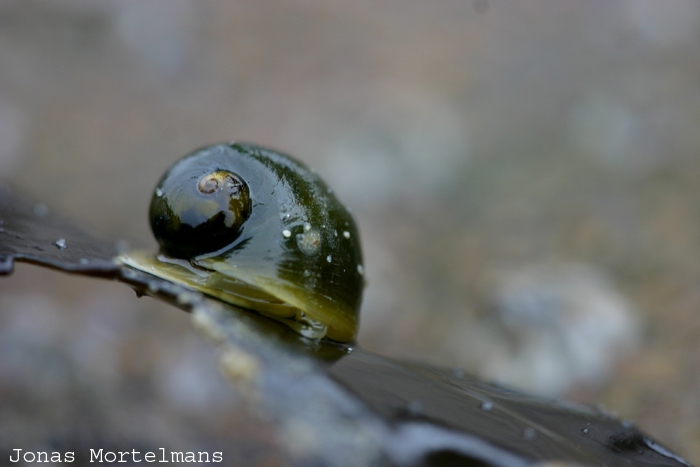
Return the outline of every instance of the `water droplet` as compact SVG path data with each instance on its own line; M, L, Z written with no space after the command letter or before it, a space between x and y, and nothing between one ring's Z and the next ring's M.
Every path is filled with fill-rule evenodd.
M589 433L589 429L587 428L583 428L582 431L584 434L588 434Z
M326 259L327 262L330 263L332 262L332 256L330 255L328 255Z
M523 431L523 435L525 439L530 440L534 439L536 435L536 433L534 429L530 427L526 427Z
M349 239L351 236L350 232L346 231L345 232L344 230L343 235L346 239Z
M362 265L358 265L357 268L357 270L360 275L364 275L364 269Z
M34 214L38 217L44 217L48 215L49 211L48 207L43 203L38 203L34 205L33 210Z
M303 274L305 277L309 277L311 274L309 270L304 270Z
M352 347L348 347L347 350L348 353L352 353L354 349Z
M337 230L334 230L334 236L337 237L338 235L338 234Z
M155 194L157 197L161 197L163 194L163 193L162 189L158 188L155 189Z
M302 252L308 255L312 255L317 253L321 244L321 236L319 232L315 229L311 230L309 224L305 224L304 228L305 232L301 234L296 235L297 244ZM307 225L309 225L309 230L305 229Z
M292 237L291 236L291 231L286 229L282 231L282 235L286 238Z
M307 232L311 230L311 226L310 223L304 223L303 229L304 227L304 232Z
M492 410L494 406L493 402L489 401L483 401L481 404L480 408L485 411L490 411Z
M54 245L60 250L66 249L67 247L66 241L64 238L60 238L54 242Z

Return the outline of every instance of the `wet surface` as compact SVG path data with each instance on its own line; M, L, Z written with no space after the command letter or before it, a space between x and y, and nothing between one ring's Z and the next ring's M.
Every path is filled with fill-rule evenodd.
M6 275L12 271L13 260L25 261L73 273L114 278L133 287L139 293L162 299L193 313L193 325L219 347L222 372L236 383L251 404L263 407L274 424L292 465L347 465L347 459L354 459L356 465L474 465L515 466L554 461L587 465L683 466L689 464L633 427L600 410L529 396L480 381L457 370L447 370L419 363L398 362L348 345L302 338L280 324L253 313L216 302L199 293L112 262L113 242L94 238L47 212L47 208L14 196L5 188L0 193L2 228L0 248Z
M653 441L630 424L596 408L529 396L520 392L485 383L460 371L450 371L419 363L399 362L358 349L331 367L329 374L356 394L384 419L402 427L424 433L416 439L417 444L433 444L434 449L440 444L430 437L436 426L444 427L443 438L450 439L448 433L459 433L464 437L474 436L487 446L455 440L451 443L445 442L441 448L446 451L458 452L486 463L503 458L503 465L514 465L505 454L532 461L556 460L587 465L661 465L668 466L689 464Z
M112 259L116 254L116 244L96 238L73 226L52 214L45 204L26 200L11 193L8 187L0 185L0 275L12 273L15 260L23 261L61 270L93 276L114 276L120 268Z

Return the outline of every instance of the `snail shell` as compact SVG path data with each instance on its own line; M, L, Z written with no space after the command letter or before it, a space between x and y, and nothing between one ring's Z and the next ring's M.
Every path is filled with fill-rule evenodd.
M205 147L185 156L164 175L155 190L150 207L150 224L160 247L160 255L132 252L121 258L124 263L141 270L185 285L240 307L251 309L284 322L305 336L316 338L324 337L343 342L353 342L357 332L359 311L364 283L359 235L353 218L318 175L289 156L251 144L232 143Z

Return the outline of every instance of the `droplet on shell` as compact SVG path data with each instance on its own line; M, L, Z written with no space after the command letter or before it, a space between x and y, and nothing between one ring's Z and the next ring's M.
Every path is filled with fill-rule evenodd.
M317 253L319 249L321 241L321 236L319 232L314 229L312 230L309 224L305 224L304 228L305 232L296 236L297 243L299 247L302 252L308 255L313 255ZM305 228L309 225L309 229Z

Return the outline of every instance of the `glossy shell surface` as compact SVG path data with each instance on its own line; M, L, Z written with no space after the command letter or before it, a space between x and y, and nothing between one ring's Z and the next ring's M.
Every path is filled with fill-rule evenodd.
M317 174L289 156L251 144L233 143L205 147L185 156L166 173L156 188L151 205L151 225L162 249L158 255L135 252L121 256L124 263L155 275L179 282L235 305L257 311L285 322L305 336L315 338L324 337L343 342L352 342L356 336L364 279L359 234L353 218Z

